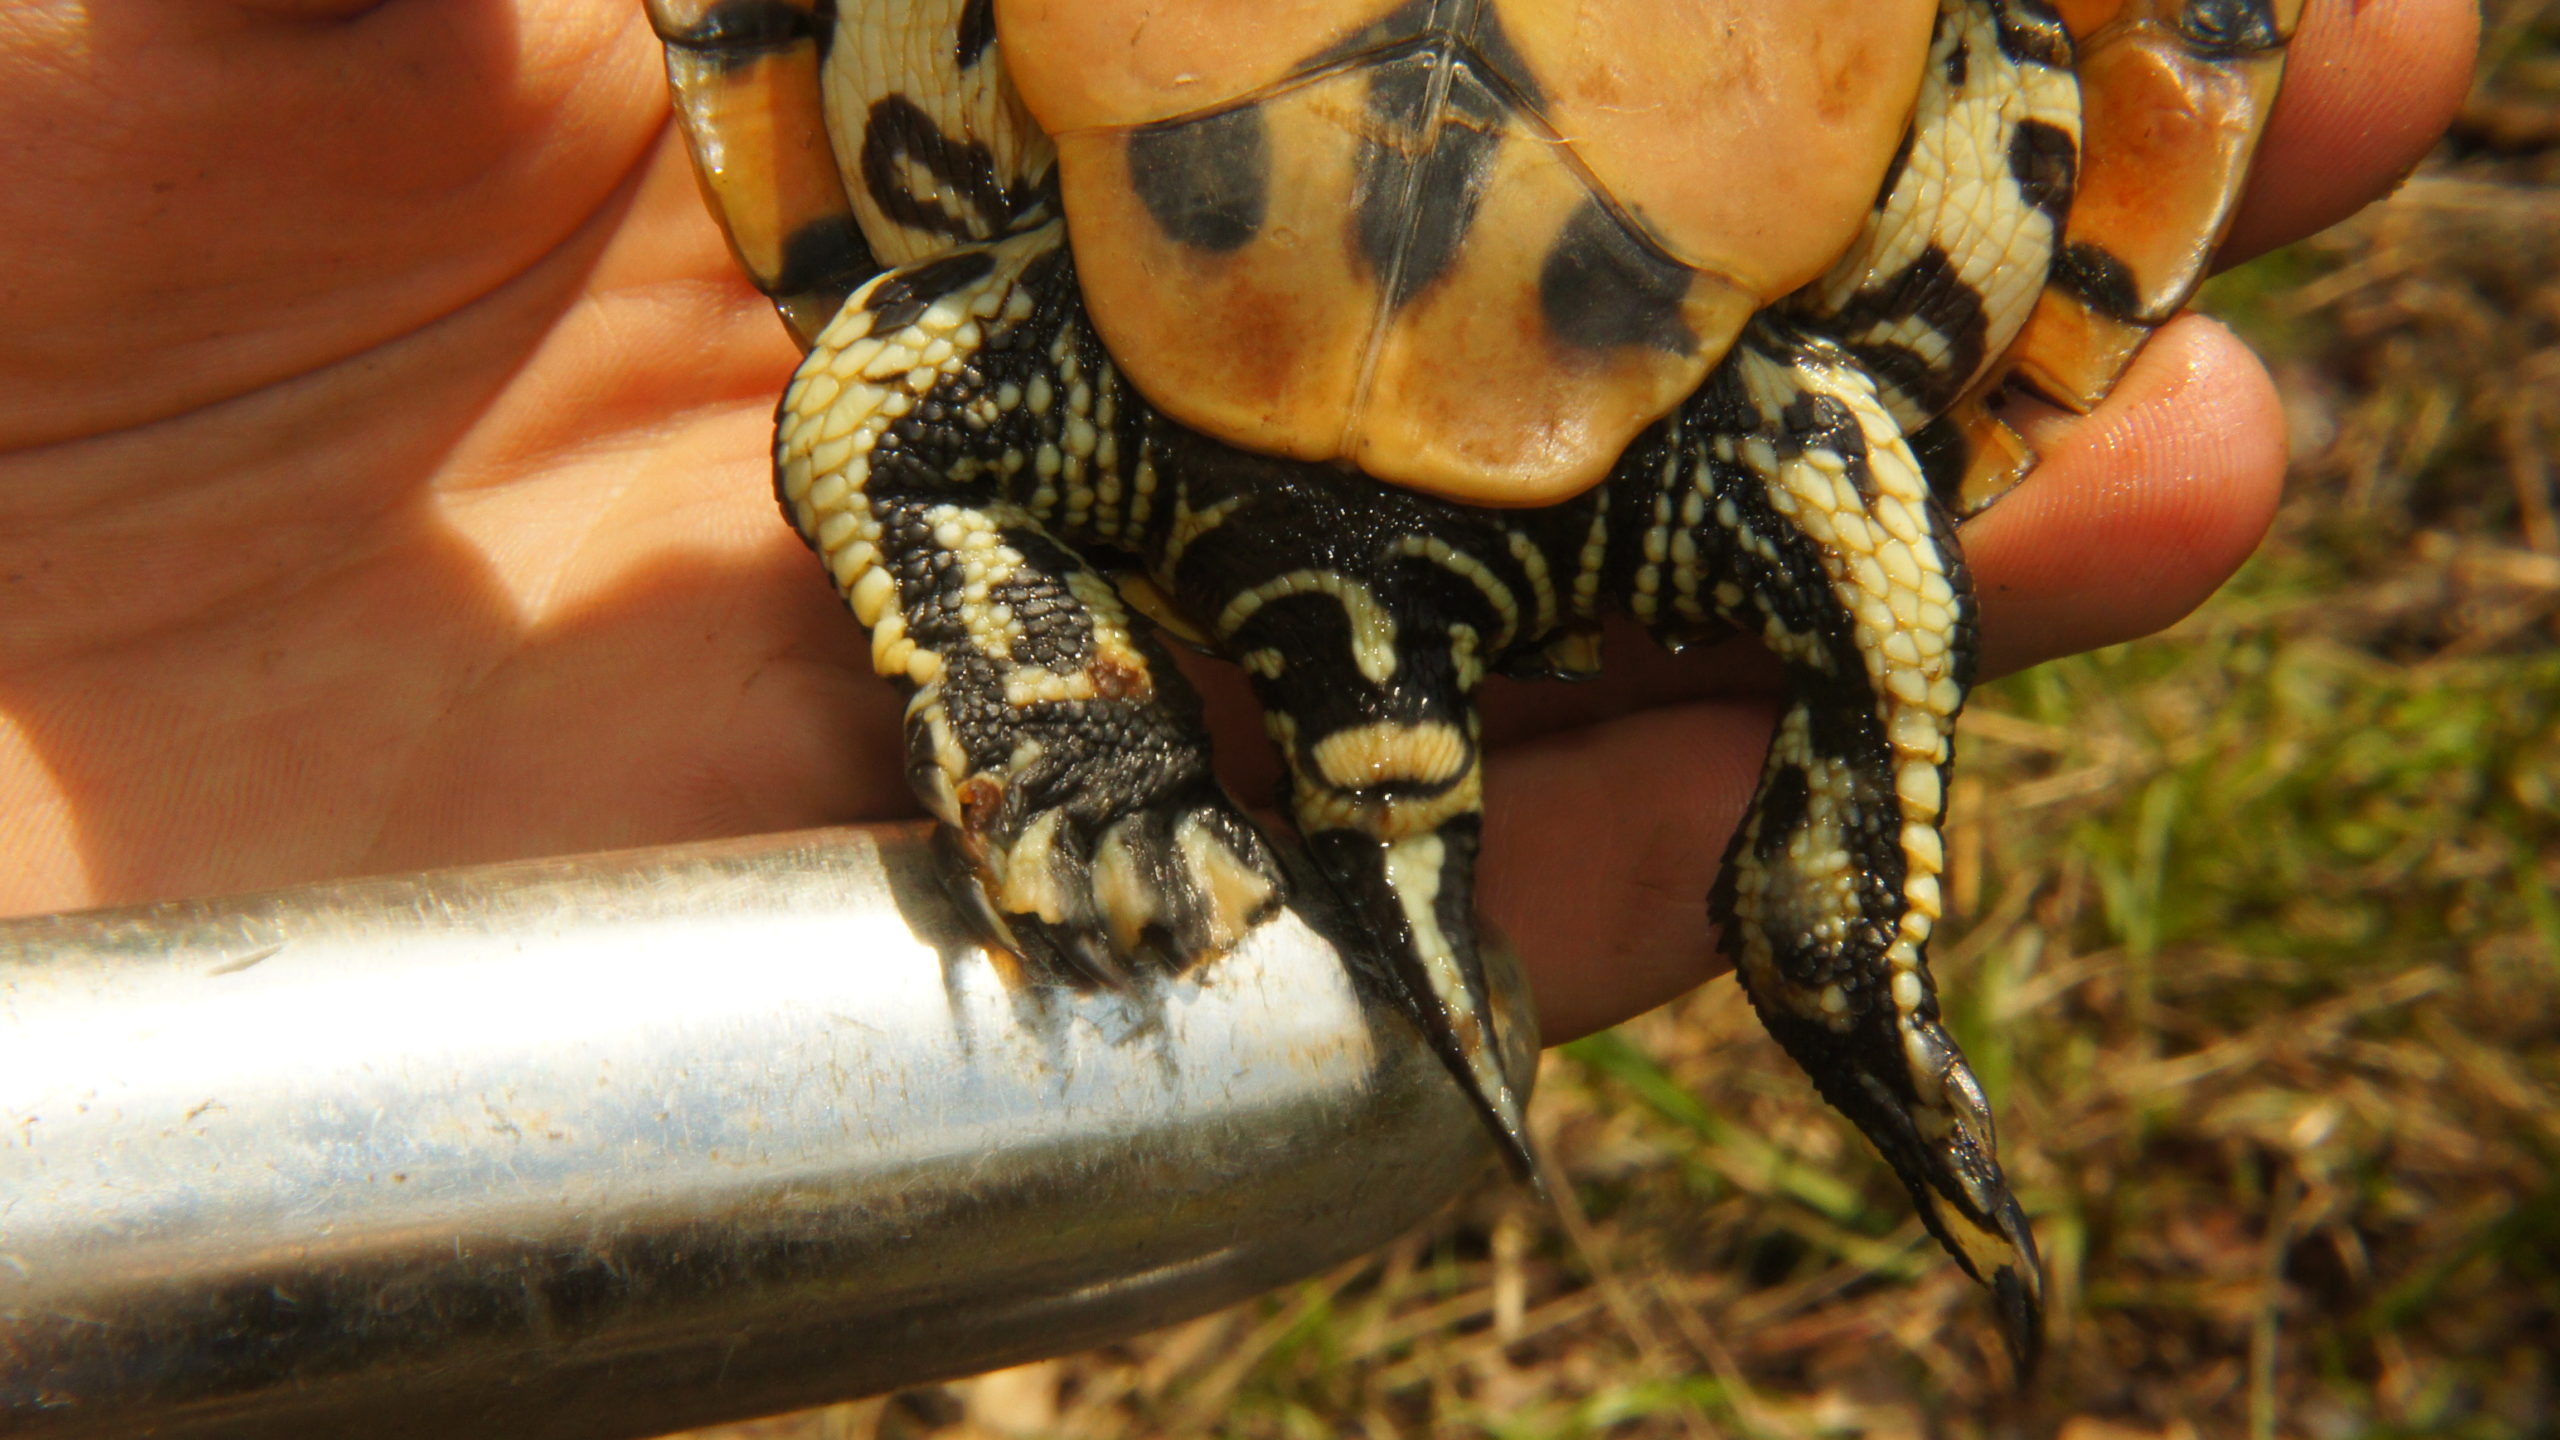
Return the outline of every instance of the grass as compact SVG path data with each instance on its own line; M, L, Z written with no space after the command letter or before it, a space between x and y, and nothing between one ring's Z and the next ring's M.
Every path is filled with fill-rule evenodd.
M1974 702L1950 834L1952 927L1937 952L1957 1031L1999 1108L2012 1175L2048 1249L2053 1339L2044 1376L2012 1394L1986 1302L1921 1235L1893 1178L1778 1056L1729 982L1550 1057L1537 1108L1566 1185L1551 1215L1492 1185L1423 1233L1288 1292L1105 1350L929 1392L726 1429L723 1437L1474 1435L1509 1440L1610 1436L2514 1437L2560 1434L2560 653L2560 512L2548 463L2560 409L2560 46L2538 0L2491 5L2490 67L2450 146L2400 196L2346 228L2223 277L2207 299L2267 352L2285 384L2300 458L2275 536L2224 595L2168 634L2001 681Z

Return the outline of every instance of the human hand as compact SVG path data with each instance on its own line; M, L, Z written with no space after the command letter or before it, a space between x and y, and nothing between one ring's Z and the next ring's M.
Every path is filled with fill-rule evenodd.
M909 815L896 700L815 564L773 512L765 457L773 400L796 357L769 309L737 279L666 128L658 49L634 4L605 0L89 0L0 12L0 129L28 157L1 196L0 465L0 914L231 890L331 876ZM1701 902L1766 745L1771 674L1742 651L1673 661L1630 633L1613 640L1610 677L1586 687L1501 687L1490 695L1485 907L1530 960L1551 1039L1569 1037L1665 1000L1716 970ZM2191 609L2242 560L2270 517L2282 471L2281 419L2265 372L2218 326L2190 318L2163 330L2101 411L2049 440L2036 476L1966 530L1993 672L2149 632ZM2313 0L2232 251L2263 249L2341 218L2395 180L2449 116L2467 78L2475 20L2465 0ZM1250 703L1222 667L1199 666L1241 795L1269 793Z

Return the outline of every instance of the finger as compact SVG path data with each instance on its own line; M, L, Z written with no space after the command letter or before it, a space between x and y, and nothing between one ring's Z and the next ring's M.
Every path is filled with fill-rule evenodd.
M502 0L390 5L343 20L277 3L257 9L191 0L96 0L96 4L0 7L0 134L18 162L0 191L0 274L9 277L10 323L0 329L0 450L59 441L174 415L313 369L421 327L501 285L556 247L612 195L665 122L659 57L636 5L505 4Z
M1662 1004L1728 968L1712 946L1705 901L1708 886L1757 779L1775 711L1757 701L1713 701L1634 714L1498 750L1488 768L1479 900L1493 929L1515 947L1527 966L1546 1044L1562 1043Z
M2313 0L2288 53L2285 81L2260 149L2247 195L2219 257L2230 265L2335 224L2385 193L2417 163L2451 120L2469 86L2478 40L2479 18L2474 0Z
M2282 409L2270 377L2247 347L2215 321L2188 314L2157 331L2111 394L2091 415L2029 434L2044 456L2026 482L1962 531L1984 618L1983 675L1996 676L2056 657L2153 633L2191 612L2240 566L2265 532L2280 498L2286 455Z

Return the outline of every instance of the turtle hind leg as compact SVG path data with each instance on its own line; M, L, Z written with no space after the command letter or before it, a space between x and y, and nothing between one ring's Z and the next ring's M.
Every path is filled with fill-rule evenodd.
M777 491L871 637L875 669L906 689L910 780L960 856L1001 937L1023 954L1064 964L1103 983L1127 983L1132 961L1150 955L1181 964L1230 948L1283 901L1287 887L1275 853L1215 782L1196 696L1105 576L1044 524L1039 508L1073 408L1054 403L1046 373L1073 312L1073 285L1056 225L892 271L853 295L799 369L780 407L776 443Z
M1951 530L1871 381L1840 347L1764 316L1703 389L1619 471L1615 484L1639 490L1614 508L1663 532L1617 538L1634 563L1625 588L1657 632L1674 641L1725 623L1760 636L1786 668L1792 685L1757 792L1710 899L1724 948L1768 1029L1896 1169L1932 1232L1970 1273L2001 1292L2013 1347L2024 1364L2038 1348L2040 1279L2032 1239L1999 1167L1993 1124L1980 1087L1942 1024L1924 952L1940 911L1942 793L1956 715L1969 682L1975 641L1972 597Z
M1521 1094L1508 1077L1480 956L1473 881L1482 828L1482 765L1474 694L1490 660L1507 652L1539 618L1533 583L1510 533L1484 514L1321 467L1255 457L1191 436L1168 445L1169 471L1183 476L1179 547L1168 547L1159 581L1207 624L1212 641L1247 671L1286 769L1288 808L1314 866L1341 900L1365 950L1382 956L1401 985L1411 1017L1466 1091L1516 1177L1539 1187Z
M1481 838L1480 800L1466 810L1415 833L1395 833L1394 827L1338 825L1305 833L1310 857L1360 923L1370 943L1384 946L1407 995L1408 1009L1483 1119L1507 1168L1516 1179L1543 1197L1545 1184L1528 1134L1524 1098L1503 1071L1501 1037L1496 1033L1479 951L1473 879ZM1321 799L1312 808L1329 809Z

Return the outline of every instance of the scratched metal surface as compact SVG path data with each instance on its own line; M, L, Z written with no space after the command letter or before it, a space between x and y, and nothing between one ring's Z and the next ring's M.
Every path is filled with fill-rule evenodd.
M1217 963L1124 996L1042 981L977 946L937 883L921 832L837 830L321 886L269 895L0 922L0 1433L35 1436L637 1435L846 1397L1087 1346L1216 1306L1383 1243L1475 1178L1488 1154L1477 1121L1372 978L1344 966L1304 904ZM1534 1029L1506 975L1514 1069L1534 1065Z

